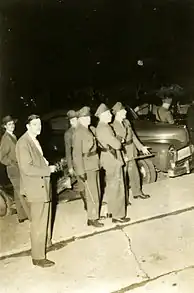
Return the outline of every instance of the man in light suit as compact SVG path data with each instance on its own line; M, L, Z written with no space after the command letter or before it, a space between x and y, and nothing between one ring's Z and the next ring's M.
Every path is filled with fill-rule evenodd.
M2 137L1 139L0 148L0 162L4 165L6 166L7 175L11 182L14 190L14 199L16 207L17 212L18 220L21 223L25 221L28 217L25 211L28 208L24 209L21 202L26 205L25 200L21 194L20 193L20 176L19 171L15 150L17 139L14 133L15 127L16 119L13 119L9 114L2 119L2 126L5 130L5 132Z
M51 217L51 203L50 180L50 174L56 171L56 166L49 166L48 162L43 155L42 149L36 137L41 133L41 121L38 115L29 115L26 126L27 130L24 134L18 141L16 145L16 155L18 162L20 173L20 192L25 195L30 206L31 234L31 251L33 264L42 267L49 267L54 265L54 263L46 258L46 246L51 240L51 227L50 223Z

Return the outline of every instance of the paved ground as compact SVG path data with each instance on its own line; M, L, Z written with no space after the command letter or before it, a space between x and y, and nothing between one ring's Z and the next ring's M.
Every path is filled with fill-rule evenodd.
M156 183L144 186L144 191L149 193L153 196L148 200L144 201L138 200L133 200L131 205L128 209L128 214L132 219L129 225L121 226L113 225L110 220L105 220L105 227L101 229L87 227L85 215L81 200L67 203L63 202L58 205L54 231L53 240L55 244L53 250L48 253L48 257L56 262L56 266L48 269L37 268L32 266L29 254L29 223L17 224L15 215L0 220L0 229L1 233L0 244L0 273L1 277L0 288L0 293L47 292L55 292L59 293L68 292L92 292L96 293L129 292L139 293L150 292L159 293L165 290L169 293L193 292L194 280L194 224L193 220L194 214L194 174L173 179L160 181Z

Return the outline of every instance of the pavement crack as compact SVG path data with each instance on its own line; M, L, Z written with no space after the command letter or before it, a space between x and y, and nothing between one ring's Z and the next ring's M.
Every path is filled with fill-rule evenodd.
M131 240L129 236L124 230L122 227L121 230L127 239L128 242L129 252L132 256L133 255L134 258L138 266L140 274L139 272L138 275L138 276L144 278L142 279L146 279L149 280L150 278L149 276L143 268L136 255L135 251L133 249Z

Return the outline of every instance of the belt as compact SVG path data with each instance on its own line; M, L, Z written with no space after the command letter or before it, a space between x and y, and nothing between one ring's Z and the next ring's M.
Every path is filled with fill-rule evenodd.
M98 153L96 151L92 151L94 152L84 153L81 155L84 157L90 157L96 155Z
M126 142L125 141L124 145L129 145L133 143L133 140L130 140Z

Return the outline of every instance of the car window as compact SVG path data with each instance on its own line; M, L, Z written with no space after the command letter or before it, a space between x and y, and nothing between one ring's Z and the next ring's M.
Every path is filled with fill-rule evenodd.
M64 131L68 129L69 128L69 124L68 120L66 116L56 116L58 117L54 117L49 120L49 123L53 131L54 130L62 130Z

